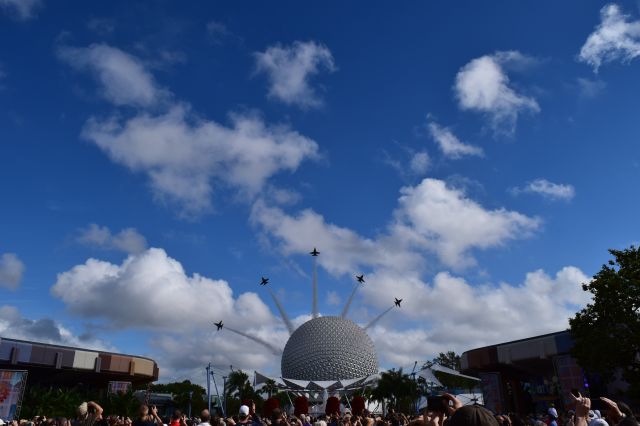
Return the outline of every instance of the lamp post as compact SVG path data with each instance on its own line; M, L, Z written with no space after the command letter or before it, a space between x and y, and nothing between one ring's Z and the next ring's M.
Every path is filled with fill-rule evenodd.
M210 383L210 376L212 375L211 368L211 364L210 362L206 368L207 382L207 389L208 409L210 413L211 411L211 402Z

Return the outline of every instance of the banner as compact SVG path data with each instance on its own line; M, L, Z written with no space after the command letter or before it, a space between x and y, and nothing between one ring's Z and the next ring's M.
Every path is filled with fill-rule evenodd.
M27 371L7 370L0 370L0 418L4 421L8 421L19 418L21 402L26 385L27 377Z
M113 394L126 393L130 392L132 388L132 383L130 382L118 381L110 381L108 384L108 394Z

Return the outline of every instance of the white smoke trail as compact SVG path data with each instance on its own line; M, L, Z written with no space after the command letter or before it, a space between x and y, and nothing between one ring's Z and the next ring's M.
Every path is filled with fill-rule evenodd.
M269 291L280 314L282 319L286 326L288 330L290 335L294 333L294 327L284 309L280 302L275 293L272 289L268 288Z
M365 330L373 326L389 312L395 307L393 306L391 306L376 317L368 324L364 327Z
M283 351L275 347L269 343L259 338L245 333L234 329L227 326L223 327L228 330L241 336L245 337L258 343L266 347L273 352L274 355L282 355Z
M341 315L342 318L345 318L348 313L350 306L355 295L360 285L359 284L355 284L354 288L344 307L342 312Z
M313 266L313 293L312 314L313 318L318 318L319 315L318 310L318 294L317 271L317 257L314 257Z

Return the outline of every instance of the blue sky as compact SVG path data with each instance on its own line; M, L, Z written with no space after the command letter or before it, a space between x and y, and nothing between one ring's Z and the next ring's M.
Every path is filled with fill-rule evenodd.
M400 296L409 301L371 330L383 366L408 365L446 349L459 350L564 328L567 317L588 301L579 286L607 260L607 248L624 248L638 240L637 191L640 162L637 71L640 52L640 11L636 2L424 2L352 4L180 2L105 2L0 0L0 334L147 354L159 360L166 378L194 375L206 361L277 373L278 357L236 336L211 333L209 323L218 319L282 346L287 338L268 292L257 285L260 275L268 276L294 321L300 323L309 312L311 259L305 254L315 245L320 249L321 312L338 313L351 290L355 272L368 277L350 314L362 325Z

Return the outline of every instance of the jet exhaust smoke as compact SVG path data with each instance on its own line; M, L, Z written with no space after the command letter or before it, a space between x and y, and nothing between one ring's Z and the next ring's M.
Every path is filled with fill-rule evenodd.
M241 336L245 337L251 340L264 346L273 352L274 355L282 355L283 351L275 347L269 343L259 338L245 333L234 329L227 326L225 326L225 330L226 329Z
M351 304L354 297L358 290L360 284L356 284L345 305L341 314L341 318L345 318L348 313Z
M314 256L313 267L313 292L312 313L312 317L317 319L319 315L318 310L318 294L317 271L317 261L315 257Z
M391 306L376 317L368 324L364 327L365 330L371 327L377 323L379 321L389 312L395 307L393 306Z
M294 332L294 327L280 302L275 293L270 287L269 291L279 312L284 323L288 330L290 335Z

